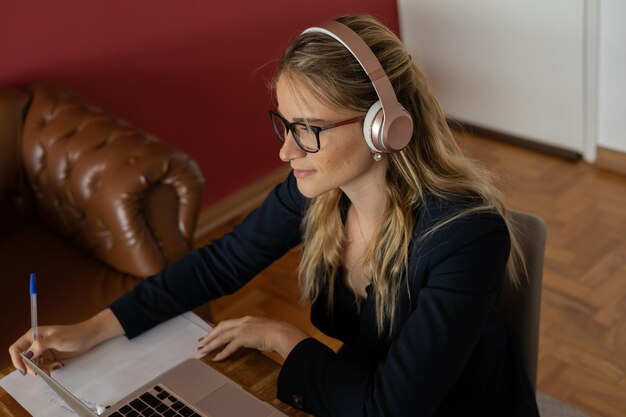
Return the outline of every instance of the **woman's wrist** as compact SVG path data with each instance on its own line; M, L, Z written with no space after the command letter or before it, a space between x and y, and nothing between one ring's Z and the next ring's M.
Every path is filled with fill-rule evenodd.
M276 346L274 350L285 359L293 349L297 345L302 341L310 337L309 335L300 329L294 326L289 325L290 328L288 330L279 332L277 336L277 341Z
M93 347L107 340L124 334L124 330L114 314L108 307L94 316L80 324L90 336L91 346L89 347Z

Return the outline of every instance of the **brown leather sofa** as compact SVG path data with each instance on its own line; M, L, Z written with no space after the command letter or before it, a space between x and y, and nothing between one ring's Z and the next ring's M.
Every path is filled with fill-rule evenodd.
M143 278L153 274L189 251L201 203L204 180L195 162L186 155L94 107L63 86L48 84L37 84L24 89L0 89L0 364L2 368L9 364L8 346L30 326L28 274L36 272L38 285L39 321L40 325L71 323L84 319L99 311Z

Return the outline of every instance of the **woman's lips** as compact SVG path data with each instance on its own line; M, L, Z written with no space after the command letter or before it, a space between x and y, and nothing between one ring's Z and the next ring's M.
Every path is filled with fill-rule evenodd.
M313 170L308 170L294 169L293 172L294 172L294 176L299 179L308 177L308 176L312 175L317 171Z

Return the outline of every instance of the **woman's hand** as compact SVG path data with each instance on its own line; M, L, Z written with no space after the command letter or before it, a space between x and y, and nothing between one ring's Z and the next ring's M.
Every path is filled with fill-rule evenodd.
M199 340L200 344L197 350L204 355L224 345L225 347L212 359L218 361L225 359L241 347L253 348L263 351L273 351L285 358L299 342L310 336L297 327L287 323L260 317L246 317L221 321L211 332Z
M38 327L38 339L33 341L32 328L10 346L9 351L13 365L24 375L28 371L19 354L23 353L32 361L38 360L39 367L47 373L60 368L64 365L64 360L84 353L103 341L115 336L123 334L123 329L109 308L87 320L78 324L63 326L44 326Z
M63 360L71 357L80 355L90 349L92 346L88 339L80 330L80 325L71 325L69 326L43 326L38 328L38 339L33 341L32 334L32 330L30 330L17 340L14 344L10 346L9 351L13 364L22 374L26 373L27 369L19 355L20 352L24 353L27 358L33 361L38 360L38 366L48 373L63 366Z

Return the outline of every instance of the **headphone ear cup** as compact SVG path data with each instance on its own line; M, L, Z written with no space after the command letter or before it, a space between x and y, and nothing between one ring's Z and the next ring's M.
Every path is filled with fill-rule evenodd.
M385 150L381 148L378 142L380 135L382 126L383 118L382 104L380 101L376 101L369 109L364 120L363 129L364 138L369 148L374 152L384 152Z
M413 122L409 113L402 106L401 108L402 112L391 119L387 119L384 121L390 125L385 127L387 127L387 134L384 138L379 136L380 146L390 151L398 151L406 147L410 141L413 133ZM374 142L376 142L376 138L374 138Z

